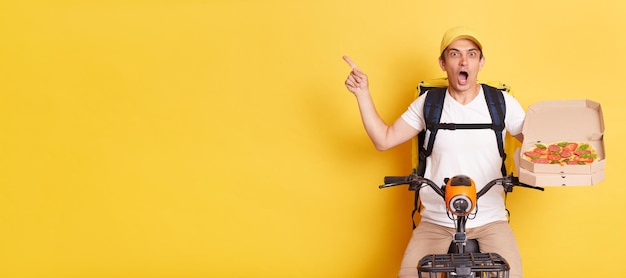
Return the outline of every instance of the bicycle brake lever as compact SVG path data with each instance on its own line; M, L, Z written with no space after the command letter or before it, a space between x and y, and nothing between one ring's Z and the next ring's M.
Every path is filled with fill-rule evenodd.
M543 187L535 186L530 185L522 183L519 183L518 186L524 187L532 189L541 190L539 191L544 191L545 189Z
M395 186L408 184L406 183L391 183L387 184L379 185L379 189L382 189Z
M523 183L519 181L519 177L514 177L516 176L508 175L503 181L502 187L503 186L505 190L505 192L512 192L514 186L526 187L527 188L534 189L542 191L544 191L543 187L534 186Z

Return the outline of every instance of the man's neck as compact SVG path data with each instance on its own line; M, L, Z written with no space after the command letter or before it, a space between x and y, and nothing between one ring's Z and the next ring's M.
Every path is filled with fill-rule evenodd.
M475 84L477 85L473 86L466 90L462 91L455 90L450 88L448 90L452 98L453 98L459 103L463 105L467 104L473 100L478 94L480 90L480 84Z

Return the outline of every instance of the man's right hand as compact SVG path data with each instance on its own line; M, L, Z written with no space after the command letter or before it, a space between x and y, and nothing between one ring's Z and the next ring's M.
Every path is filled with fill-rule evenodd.
M364 93L369 93L368 82L367 76L362 72L358 68L354 62L347 56L343 56L343 58L353 70L350 73L345 82L346 87L349 91L358 96Z
M369 91L367 76L359 70L355 63L347 56L342 57L352 69L349 76L345 82L346 88L356 96L363 124L368 135L374 144L377 150L386 150L405 142L417 135L418 131L407 123L402 119L397 119L392 126L388 126L381 118L378 114L376 110Z

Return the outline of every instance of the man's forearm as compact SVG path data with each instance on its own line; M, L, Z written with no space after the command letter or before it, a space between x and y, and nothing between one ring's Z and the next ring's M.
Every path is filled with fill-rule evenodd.
M357 99L362 120L365 130L377 150L386 150L392 147L387 143L387 135L389 127L382 119L378 113L376 109L370 94L368 93L357 96Z

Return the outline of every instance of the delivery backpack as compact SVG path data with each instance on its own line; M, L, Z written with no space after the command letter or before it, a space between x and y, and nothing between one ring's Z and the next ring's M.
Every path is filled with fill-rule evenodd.
M428 91L423 110L426 128L418 134L416 145L414 142L413 152L418 158L412 160L417 163L414 164L413 173L419 176L424 176L426 165L426 159L432 152L437 131L441 129L453 130L458 129L492 129L495 134L500 155L502 159L501 171L503 176L507 175L507 167L505 163L507 155L505 148L505 139L502 133L505 127L506 106L502 91L510 92L510 87L504 84L497 82L479 82L482 87L492 121L492 123L472 123L468 124L440 123L443 105L446 94L448 83L447 79L443 78L420 82L417 88L417 98ZM419 194L419 190L416 190L414 204L414 209L412 213L412 220L416 212L420 211ZM427 129L430 133L426 146L425 144ZM413 221L413 228L417 227Z

